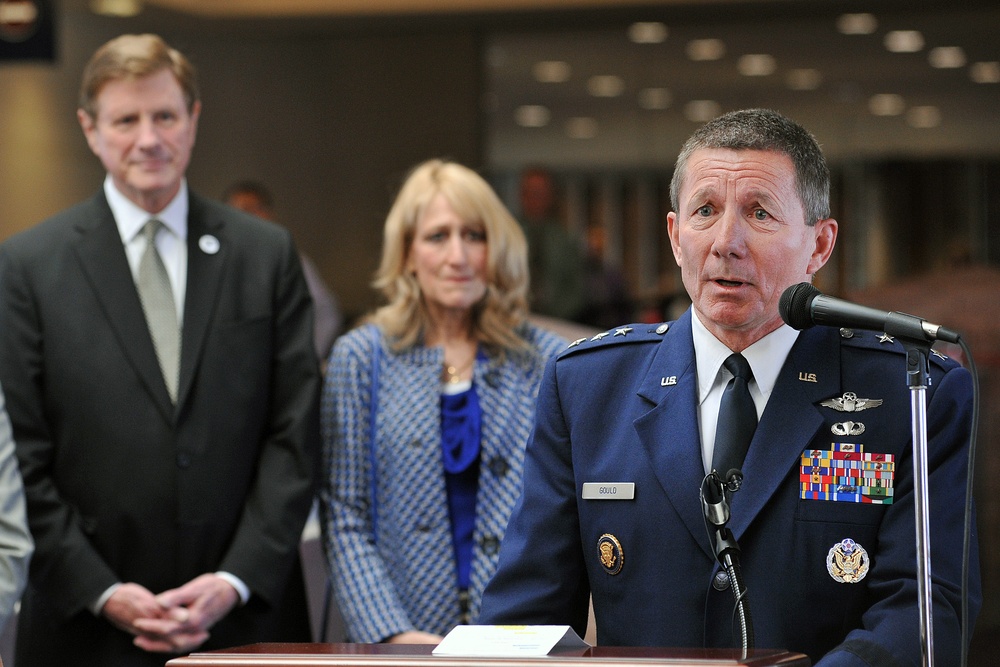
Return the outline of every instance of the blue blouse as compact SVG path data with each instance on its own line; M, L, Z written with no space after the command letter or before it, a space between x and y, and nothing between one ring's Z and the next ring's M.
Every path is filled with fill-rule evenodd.
M442 428L442 453L454 549L457 566L458 587L463 590L469 587L473 550L473 535L475 524L479 469L482 412L475 388L470 382L469 389L456 393L441 393Z

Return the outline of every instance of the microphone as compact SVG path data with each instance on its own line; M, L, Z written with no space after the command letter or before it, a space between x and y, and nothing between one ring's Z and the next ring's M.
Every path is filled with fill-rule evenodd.
M807 281L786 288L780 297L778 308L782 320L794 329L801 330L817 325L822 325L880 331L890 335L914 341L931 341L940 340L958 344L961 336L956 332L928 322L915 316L893 311L883 311L825 295Z

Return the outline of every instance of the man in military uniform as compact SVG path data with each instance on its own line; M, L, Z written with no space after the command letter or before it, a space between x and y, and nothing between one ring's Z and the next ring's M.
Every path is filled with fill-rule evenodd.
M523 495L508 525L497 573L484 595L481 623L571 624L582 636L592 594L599 644L683 647L739 647L730 577L719 565L706 523L701 491L716 500L729 470L742 470L742 486L728 495L731 512L727 527L741 549L742 572L757 646L803 652L820 665L917 664L921 660L909 396L903 345L889 335L821 327L799 332L783 324L777 307L784 289L812 278L831 256L839 226L829 213L829 171L817 143L804 128L775 112L757 109L728 113L698 130L681 150L673 178L667 232L693 306L672 324L624 326L575 343L549 365L540 390L535 430L527 448ZM933 628L936 655L952 665L960 654L960 603L963 509L971 404L971 376L954 361L932 354L928 392ZM976 549L972 552L970 628L981 599Z

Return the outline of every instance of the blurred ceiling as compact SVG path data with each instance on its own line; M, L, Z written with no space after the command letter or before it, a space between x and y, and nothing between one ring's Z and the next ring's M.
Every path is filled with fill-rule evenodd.
M777 108L812 130L833 160L866 157L1000 157L1000 1L992 0L578 0L144 0L149 12L203 23L226 31L347 34L355 31L468 29L481 36L484 52L483 107L487 161L492 167L511 168L540 159L561 167L670 167L681 142L704 120L722 111L753 106ZM127 2L135 0L63 0L67 2Z
M685 0L146 0L147 4L204 16L223 17L258 17L331 16L385 14L443 13L553 9L585 9L597 7L683 4Z

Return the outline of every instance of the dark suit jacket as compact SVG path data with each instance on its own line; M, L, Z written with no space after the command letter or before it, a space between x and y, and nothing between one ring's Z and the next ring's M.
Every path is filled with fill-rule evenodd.
M252 590L252 599L215 626L208 647L284 638L275 629L297 561L297 546L312 497L318 449L318 370L311 338L311 305L295 248L286 230L191 194L188 225L188 267L177 408L169 400L118 231L103 193L7 240L0 249L0 382L5 390L27 494L30 526L37 544L19 627L17 663L24 667L47 664L162 665L166 656L145 654L131 646L131 638L87 609L113 582L137 582L156 593L183 584L198 575L223 569L241 578ZM201 240L207 237L218 239L217 252Z
M665 333L654 325L633 325L569 349L549 365L540 391L536 428L526 452L523 495L513 514L502 546L499 567L484 595L481 623L573 624L581 634L587 619L587 595L593 593L599 644L686 647L739 647L739 635L732 632L734 603L731 589L717 590L711 585L718 570L698 496L704 474L698 429L696 372L689 311ZM781 371L744 462L744 486L733 496L730 527L742 550L742 562L757 647L798 650L825 664L920 664L918 629L911 428L905 357L899 341L881 343L875 333L857 331L847 339L836 330L822 327L802 332ZM956 664L959 644L958 615L965 473L971 402L970 374L952 361L932 357L928 407L934 645L944 664ZM865 452L897 456L892 505L800 499L800 459L806 450L830 450L832 441L862 444ZM859 583L837 583L827 569L831 547L851 538L868 552L871 567ZM582 500L584 482L634 482L634 500ZM842 398L846 391L884 403L862 411L842 412L819 404L826 399ZM604 534L615 536L622 550L609 570L597 545ZM973 551L971 592L973 619L980 603L978 558ZM848 421L865 424L863 435L852 437L834 436L832 428Z

